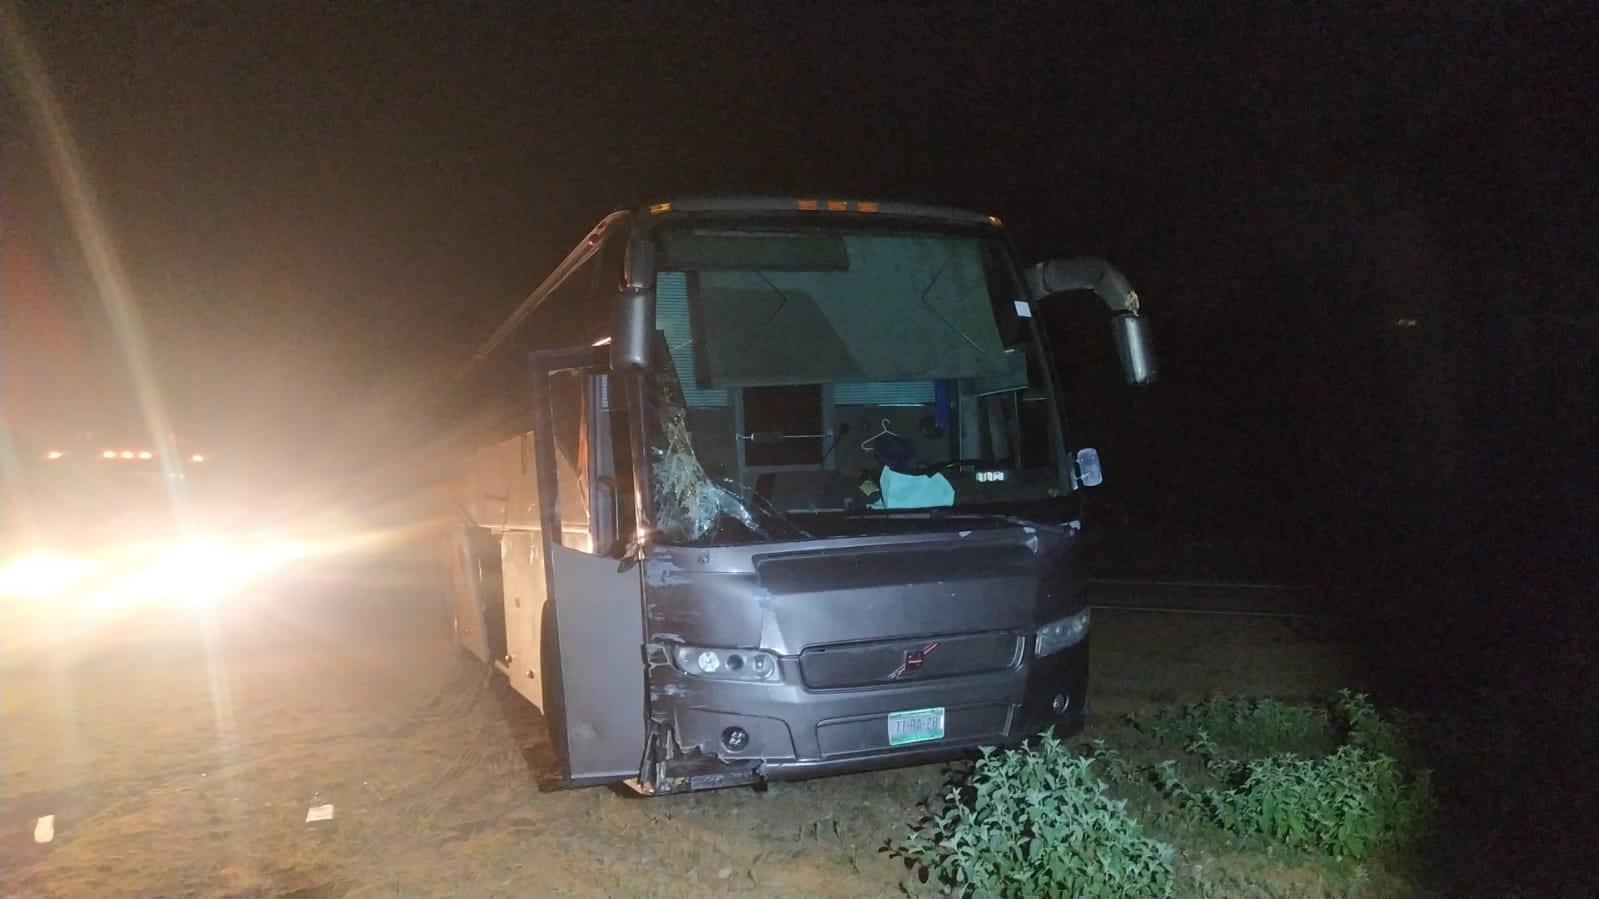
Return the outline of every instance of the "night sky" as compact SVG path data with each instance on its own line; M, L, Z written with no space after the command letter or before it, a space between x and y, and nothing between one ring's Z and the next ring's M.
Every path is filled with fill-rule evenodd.
M758 191L948 202L1004 216L1027 256L1104 254L1129 274L1154 318L1168 376L1149 396L1082 391L1080 432L1115 448L1154 494L1219 477L1213 503L1289 482L1330 434L1426 455L1459 433L1398 434L1417 416L1463 421L1494 398L1471 379L1484 340L1527 304L1591 322L1581 280L1560 272L1584 247L1574 220L1550 209L1575 186L1576 122L1593 120L1589 17L1579 5L1233 4L1209 10L1130 18L1107 6L879 7L867 13L817 4L325 4L21 4L27 35L48 69L138 300L167 398L182 428L259 441L367 429L458 362L598 219L610 210L693 192ZM11 67L4 107L5 378L11 423L82 426L129 413L126 380ZM1110 345L1094 319L1072 348L1086 385L1101 377ZM1418 334L1420 369L1393 370L1392 319L1420 315ZM1197 480L1166 437L1177 433L1213 476Z

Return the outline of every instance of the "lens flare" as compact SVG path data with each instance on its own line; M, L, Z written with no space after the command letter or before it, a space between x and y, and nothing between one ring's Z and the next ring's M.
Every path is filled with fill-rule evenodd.
M85 560L50 554L23 556L0 567L0 597L14 599L49 599L69 592L84 582L93 571L93 564Z

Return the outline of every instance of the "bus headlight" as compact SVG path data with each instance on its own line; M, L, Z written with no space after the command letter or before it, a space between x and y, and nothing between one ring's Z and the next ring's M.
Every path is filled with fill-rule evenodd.
M1084 608L1078 612L1051 622L1038 629L1035 636L1035 657L1040 658L1048 656L1075 645L1083 640L1087 635L1090 623L1090 609Z
M675 662L679 669L690 675L725 680L771 682L779 679L777 660L772 654L758 650L727 649L679 646L674 649Z

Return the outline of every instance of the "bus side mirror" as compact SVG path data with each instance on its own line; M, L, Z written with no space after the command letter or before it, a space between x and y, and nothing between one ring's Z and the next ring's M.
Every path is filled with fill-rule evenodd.
M614 336L611 346L611 362L613 370L646 369L649 365L649 352L654 329L654 292L638 287L630 286L622 291L618 296Z
M1111 322L1114 340L1126 382L1133 385L1149 385L1157 379L1158 371L1147 319L1134 314L1127 313L1114 316Z
M1025 273L1028 290L1035 301L1069 291L1091 291L1098 295L1112 314L1112 331L1126 382L1133 385L1145 385L1155 382L1158 372L1152 341L1146 321L1140 317L1140 299L1125 277L1107 261L1095 258L1049 259L1029 267Z

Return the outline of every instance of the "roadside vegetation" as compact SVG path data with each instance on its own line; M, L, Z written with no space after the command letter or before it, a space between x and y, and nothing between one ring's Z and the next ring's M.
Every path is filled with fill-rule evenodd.
M1415 764L1401 728L1378 713L1367 697L1346 690L1325 701L1293 701L1268 698L1219 698L1128 717L1104 737L1074 748L1050 735L1013 750L985 753L976 763L952 769L950 784L924 817L889 847L912 867L906 892L989 896L1286 896L1403 895L1414 891L1404 854L1426 832L1433 805L1430 773Z

